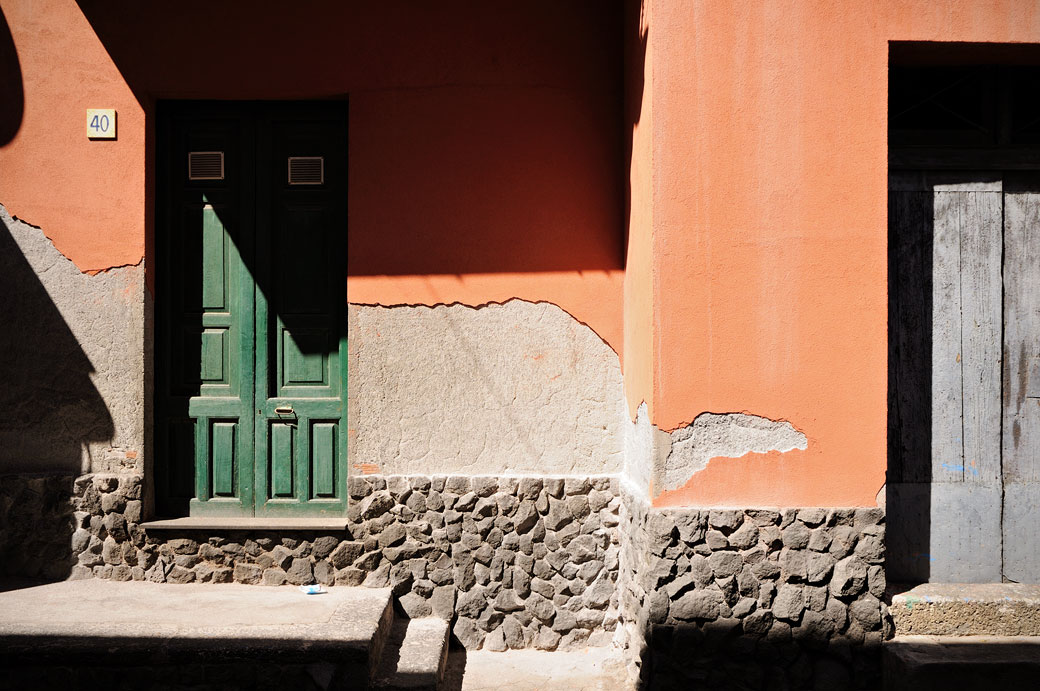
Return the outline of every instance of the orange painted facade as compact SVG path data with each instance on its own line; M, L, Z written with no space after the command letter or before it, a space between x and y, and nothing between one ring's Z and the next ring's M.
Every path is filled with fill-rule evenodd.
M652 420L664 429L675 429L702 412L744 412L788 421L808 436L807 450L715 460L679 490L657 497L657 505L872 505L885 480L887 400L887 72L890 41L1040 42L1040 4L1014 1L880 2L679 2L651 1L650 51L653 56L653 114L654 400Z
M591 327L619 352L623 344L621 307L624 259L622 228L621 16L582 4L520 3L509 9L471 4L362 7L345 3L316 3L325 21L314 22L306 11L285 12L282 4L188 3L169 9L143 7L137 3L5 0L2 5L19 63L18 77L25 104L15 136L0 149L0 199L12 214L41 227L63 254L87 273L139 262L150 250L155 102L159 99L273 99L348 98L350 106L349 298L352 302L485 304L514 298L554 302ZM86 139L84 116L87 107L117 108L119 141L99 142ZM291 50L294 41L304 42L307 50ZM430 32L431 25L449 27L444 33Z
M815 0L741 2L517 3L504 8L473 4L388 3L362 9L329 2L320 23L297 11L275 23L271 7L182 2L167 11L140 2L0 1L16 52L24 106L14 138L0 142L0 204L45 232L61 252L86 273L139 262L151 252L155 101L167 98L229 99L350 98L349 300L367 304L481 304L517 298L555 303L595 330L622 358L630 414L645 400L653 424L672 431L704 412L743 412L789 422L808 437L807 450L714 460L683 487L656 497L656 505L872 506L885 480L887 353L887 75L890 41L1040 42L1040 4L1018 0L969 1ZM87 107L113 107L120 113L116 142L88 142L83 123ZM253 45L289 46L306 40L309 50L253 50Z

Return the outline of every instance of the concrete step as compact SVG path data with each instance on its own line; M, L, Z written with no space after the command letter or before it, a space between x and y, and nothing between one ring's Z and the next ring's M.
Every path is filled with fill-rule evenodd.
M896 635L955 636L1040 636L1040 585L1004 583L986 584L959 584L929 583L906 589L897 587L890 589L891 599L890 609Z
M292 688L364 688L372 677L394 619L389 589L335 588L321 595L305 595L292 586L268 587L227 584L166 584L85 580L9 589L0 593L0 668L5 671L0 688L18 688L19 678L33 683L22 688L40 687L40 679L53 680L44 687L95 688L117 670L131 670L143 688L153 677L173 688L193 688L213 682L224 688L249 688L269 682L272 674Z
M599 647L580 650L551 652L529 649L494 652L485 650L469 651L460 648L451 650L441 691L634 691L638 687L627 676L624 657L620 650L610 647Z
M989 691L993 689L1040 689L1040 636L930 636L898 636L883 645L883 678L885 691L923 691L938 690Z
M380 689L420 691L436 691L443 680L448 651L449 627L448 621L435 617L395 620L392 627L376 672L374 687Z

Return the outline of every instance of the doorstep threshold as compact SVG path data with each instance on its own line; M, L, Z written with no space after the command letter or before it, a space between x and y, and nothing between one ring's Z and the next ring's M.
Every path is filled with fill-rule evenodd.
M892 617L896 636L920 635L929 636L1040 636L1040 585L1011 583L923 583L908 589L897 584L889 585L890 600L889 611Z
M141 524L144 529L156 531L165 530L175 531L194 530L238 530L257 531L280 530L321 531L347 531L348 521L346 517L309 517L293 518L197 516L146 521Z

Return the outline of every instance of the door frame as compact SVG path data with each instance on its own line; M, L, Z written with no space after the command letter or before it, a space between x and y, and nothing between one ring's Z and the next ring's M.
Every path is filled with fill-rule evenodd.
M154 273L152 384L149 398L152 410L153 477L149 489L154 497L157 516L174 517L193 515L232 516L339 516L347 513L347 445L349 441L346 422L347 378L346 236L349 159L348 138L349 117L346 97L341 98L288 101L160 100L155 103L155 142ZM337 334L341 413L336 445L335 473L338 498L320 510L303 510L284 502L272 511L259 499L259 485L267 471L256 458L256 440L262 418L256 402L262 388L257 376L255 345L260 339L257 334L260 287L257 275L260 249L254 239L259 236L260 203L256 181L246 186L242 196L242 224L251 223L254 231L245 251L252 255L241 259L252 276L252 290L242 290L241 307L247 311L252 327L253 346L242 357L250 360L242 376L242 395L254 412L239 431L253 449L251 478L238 477L239 508L211 503L205 487L213 478L199 478L200 468L191 463L195 489L190 500L172 496L169 491L178 461L173 458L177 451L164 445L166 436L159 426L166 424L167 406L165 391L170 376L168 354L174 349L165 293L171 285L169 245L175 224L174 157L173 121L178 118L235 116L247 119L279 115L314 116L343 122L342 191L343 236L336 249L342 249L343 288L333 297ZM258 179L261 163L258 158L262 149L270 151L270 142L260 144L256 126L243 127L237 139L244 161L248 161ZM242 143L252 141L251 148Z

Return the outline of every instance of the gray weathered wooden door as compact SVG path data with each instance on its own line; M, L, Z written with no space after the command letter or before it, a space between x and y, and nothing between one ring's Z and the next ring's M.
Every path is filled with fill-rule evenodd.
M1040 511L1040 191L1033 175L1021 173L907 172L891 174L889 200L890 341L888 502L889 506L889 580L964 582L1040 582L1040 533L1033 526Z

